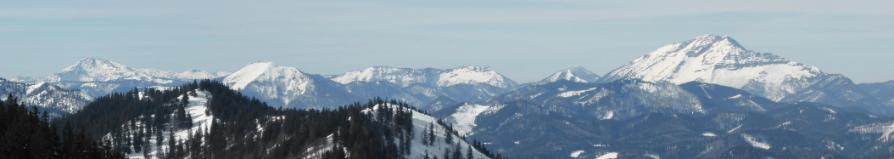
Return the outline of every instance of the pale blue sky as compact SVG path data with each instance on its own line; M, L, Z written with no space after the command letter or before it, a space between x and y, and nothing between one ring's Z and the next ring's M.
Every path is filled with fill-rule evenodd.
M375 65L448 68L463 65L487 65L510 77L523 82L538 80L555 71L572 66L583 66L601 75L665 44L689 39L702 34L719 34L732 36L749 49L774 53L793 60L816 66L827 72L844 74L860 82L894 81L894 8L894 1L834 0L754 0L739 2L708 0L665 1L524 0L376 1L312 1L290 0L242 1L220 0L207 1L189 0L122 1L118 0L94 1L6 1L0 7L0 77L29 76L43 76L54 73L84 57L105 58L136 67L176 71L199 69L214 71L233 71L251 62L270 61L278 64L298 67L308 73L333 74Z

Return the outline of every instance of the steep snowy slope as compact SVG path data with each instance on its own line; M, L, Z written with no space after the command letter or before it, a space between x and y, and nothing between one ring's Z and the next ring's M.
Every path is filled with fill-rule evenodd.
M348 93L343 86L337 83L319 75L307 74L293 67L278 66L268 62L250 64L235 72L223 78L223 82L232 88L245 94L265 101L272 106L278 107L305 108L315 108L336 106L355 102L359 99Z

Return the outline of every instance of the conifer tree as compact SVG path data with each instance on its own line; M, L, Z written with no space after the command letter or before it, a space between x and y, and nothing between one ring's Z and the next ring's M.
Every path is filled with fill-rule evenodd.
M429 145L433 145L435 141L434 126L433 122L432 124L431 122L428 128L428 143Z
M463 154L462 147L458 144L460 143L458 143L453 146L453 150L454 149L452 156L453 159L462 159L463 155L461 154Z
M474 159L474 155L473 148L471 146L467 146L467 150L466 159Z

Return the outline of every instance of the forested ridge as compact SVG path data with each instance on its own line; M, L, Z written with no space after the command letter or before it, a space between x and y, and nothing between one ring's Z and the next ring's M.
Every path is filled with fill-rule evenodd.
M7 159L33 159L54 158L77 159L90 159L123 158L123 154L116 151L111 148L108 143L98 142L87 136L82 129L77 129L68 124L64 124L61 128L51 123L50 117L47 112L42 112L33 107L29 108L19 102L17 98L10 95L2 102L0 102L0 158Z
M435 145L432 128L414 128L425 133L414 133L413 115L426 115L403 102L376 98L364 103L356 103L332 109L280 109L272 108L257 99L248 98L217 81L203 80L189 83L179 87L161 90L152 88L140 89L100 97L77 113L62 119L58 123L64 122L83 129L89 137L108 142L112 149L127 154L131 157L160 158L372 158L410 158L414 139L426 138L421 146ZM503 158L498 154L490 153L480 142L469 142L468 146L459 146L461 138L455 139L456 133L449 124L440 121L430 124L448 131L440 131L442 139L436 141L449 145L444 154L424 154L429 158L474 158L472 150L479 152L488 158ZM196 116L194 101L198 98L203 98L202 94L208 94L206 111ZM196 122L195 118L212 118L209 123ZM211 124L207 128L201 124Z

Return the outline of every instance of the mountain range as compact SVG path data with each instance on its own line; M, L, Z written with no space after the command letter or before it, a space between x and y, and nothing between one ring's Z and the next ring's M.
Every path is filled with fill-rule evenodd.
M77 114L81 108L100 97L150 88L166 91L202 79L218 81L228 88L277 108L326 109L367 101L374 98L396 99L443 120L459 135L482 141L485 146L512 157L529 158L585 158L608 157L659 158L872 158L894 154L890 141L894 114L894 81L857 84L844 75L824 72L816 67L786 59L777 55L750 50L729 36L703 35L693 39L665 45L601 76L579 66L558 71L538 81L519 83L485 66L465 66L447 69L376 66L333 75L324 75L305 72L296 67L283 66L268 62L251 63L231 73L200 71L173 72L135 68L103 59L86 58L46 78L33 81L15 81L0 79L0 93L23 97L25 102L58 114Z
M232 88L252 97L261 99L275 107L298 108L323 108L363 101L375 97L386 97L400 99L416 105L433 105L432 109L438 110L444 107L467 101L481 101L514 88L519 84L487 67L477 66L466 66L449 69L437 69L431 68L419 69L378 66L336 75L322 75L303 72L298 68L278 65L268 62L252 63L232 73L199 71L171 72L148 69L139 69L108 60L92 58L86 58L44 79L28 82L17 82L3 79L5 91L20 96L29 96L24 87L43 85L61 88L57 92L74 92L82 96L60 97L73 102L61 103L32 103L41 107L58 109L68 113L73 113L93 98L117 92L124 92L138 88L168 88L200 79L208 79L221 80Z

